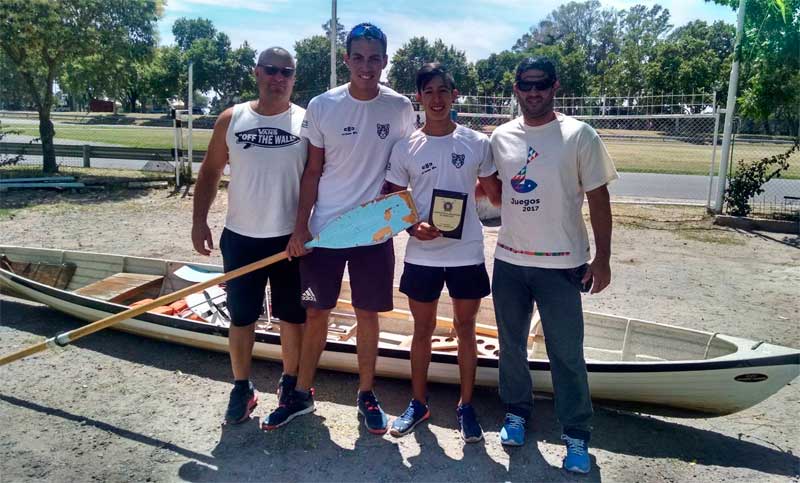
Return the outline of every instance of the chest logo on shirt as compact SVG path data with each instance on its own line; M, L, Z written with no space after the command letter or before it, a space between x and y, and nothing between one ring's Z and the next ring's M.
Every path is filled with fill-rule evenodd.
M243 149L248 149L254 145L263 148L278 148L293 145L300 142L300 137L294 135L279 128L254 128L248 130L235 133L236 140L236 144L244 144Z
M516 175L512 177L510 183L515 192L522 193L528 193L534 190L539 185L533 180L527 178L527 166L538 157L539 153L534 148L529 146L528 151L528 155L526 163Z
M452 153L451 161L452 163L455 167L460 169L464 164L465 160L465 154L460 154Z
M376 127L377 131L377 135L378 135L380 139L384 139L389 135L390 129L390 123L384 124L377 123Z
M432 162L427 162L423 164L422 164L420 168L420 174L425 174L437 168L436 164Z
M357 135L358 133L357 129L352 126L348 126L343 128L341 135L344 136Z

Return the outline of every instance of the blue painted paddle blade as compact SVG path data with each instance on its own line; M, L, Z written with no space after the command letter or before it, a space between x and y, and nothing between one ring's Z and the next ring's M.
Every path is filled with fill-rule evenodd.
M410 192L406 190L381 197L351 209L326 225L314 239L306 243L307 248L319 247L326 248L346 248L379 244L418 222L418 214Z

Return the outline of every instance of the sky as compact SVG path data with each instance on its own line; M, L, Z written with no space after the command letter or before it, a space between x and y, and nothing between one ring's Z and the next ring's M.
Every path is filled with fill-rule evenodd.
M512 47L517 39L565 1L557 0L372 0L338 0L337 11L340 23L348 29L361 22L368 21L377 25L387 34L389 57L409 39L416 36L424 36L431 41L440 38L447 44L465 52L468 60L474 62ZM322 24L329 21L331 14L331 0L168 0L164 15L159 23L160 43L165 46L175 42L171 30L175 20L181 17L195 18L200 17L212 20L216 28L230 36L233 48L246 41L257 51L273 46L282 46L294 54L294 43L301 39L323 33ZM733 9L698 0L661 0L657 2L628 0L601 0L603 8L611 7L622 9L638 4L651 5L657 3L670 10L673 26L679 26L696 19L712 22L720 19L735 25L736 15Z

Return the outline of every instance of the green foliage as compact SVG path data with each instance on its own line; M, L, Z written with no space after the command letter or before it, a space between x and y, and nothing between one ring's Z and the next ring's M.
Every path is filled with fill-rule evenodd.
M330 38L320 35L316 35L302 40L295 43L296 62L297 66L296 79L293 95L293 102L305 106L311 98L329 89L331 68L330 64ZM349 81L349 71L343 61L345 50L344 44L337 43L336 65L337 81L340 85Z
M113 68L121 59L134 60L145 58L155 45L155 24L161 12L161 2L156 0L3 0L0 4L0 46L16 76L23 81L27 91L39 113L45 172L57 172L52 142L54 130L49 118L54 99L53 84L66 65L78 63L83 59L99 55L109 76L116 75Z
M763 121L769 134L767 121L771 119L786 119L790 125L797 125L798 119L797 106L800 102L800 42L800 0L748 0L746 5L744 31L740 56L742 66L740 78L739 101L739 113L746 117ZM738 0L714 0L715 3L738 8Z
M735 216L746 216L751 212L750 199L754 196L764 192L763 185L771 179L781 176L781 173L789 168L789 159L794 152L800 150L800 139L787 152L769 157L766 157L752 163L745 163L743 159L738 162L738 168L736 173L731 179L725 194L725 201L731 214Z
M397 50L392 59L392 65L388 75L389 81L393 88L399 92L408 93L416 92L416 73L425 64L431 62L439 62L453 75L457 88L464 94L476 93L478 87L477 76L474 68L467 60L464 52L458 50L452 45L448 47L442 40L438 39L431 45L425 37L413 37Z

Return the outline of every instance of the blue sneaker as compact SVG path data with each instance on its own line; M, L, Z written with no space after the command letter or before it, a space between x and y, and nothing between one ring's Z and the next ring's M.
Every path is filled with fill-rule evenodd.
M471 404L463 404L458 406L457 413L461 437L466 443L474 443L483 439L483 431L477 419L474 408Z
M381 435L387 433L388 420L384 412L380 407L380 403L372 391L359 392L357 403L358 411L364 418L365 425L369 433Z
M567 448L567 454L563 461L563 468L571 472L585 474L590 472L591 467L591 463L588 451L588 441L578 438L572 438L563 433L560 438L564 441Z
M416 426L430 417L430 412L428 406L413 398L409 405L402 415L395 419L390 430L390 435L397 437L403 436L411 432Z
M501 443L507 446L522 446L525 442L525 418L510 413L506 413L503 426L500 433Z

